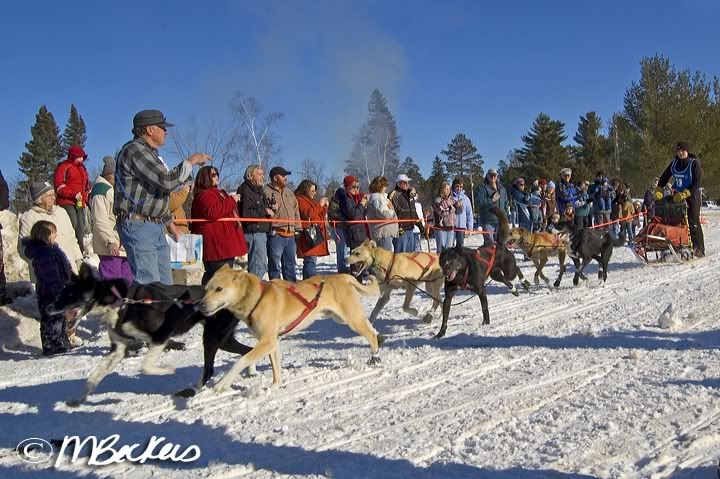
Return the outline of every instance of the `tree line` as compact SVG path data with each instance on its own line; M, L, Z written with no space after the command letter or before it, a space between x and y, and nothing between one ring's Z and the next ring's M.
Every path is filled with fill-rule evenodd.
M679 70L663 55L641 59L639 81L631 83L624 96L624 109L605 121L593 110L581 115L571 144L567 144L566 124L540 112L527 133L520 138L522 146L512 149L498 164L498 172L506 183L519 176L531 181L538 178L556 179L561 168L572 167L576 179L592 179L598 169L633 185L635 191L643 191L652 179L660 174L673 156L675 143L681 139L690 142L703 167L703 185L708 196L715 199L720 195L720 82L716 76L709 81L701 71ZM375 176L385 176L392 183L399 172L408 175L424 203L429 204L442 183L457 177L463 178L466 191L471 197L475 188L485 180L484 160L471 139L462 132L457 133L434 157L429 175L424 177L417 163L410 155L401 160L401 139L395 119L383 94L376 88L370 95L367 118L353 136L352 147L345 162L343 173L358 177L364 190ZM205 134L191 122L187 128L175 128L172 134L176 154L182 158L195 151L206 151L213 157L227 186L242 182L242 173L248 164L283 165L282 148L276 129L284 114L277 112L266 112L259 99L237 93L231 102L229 119L214 121ZM63 159L70 144L84 145L86 140L85 123L75 107L71 105L69 120L61 136L52 114L42 105L31 130L31 138L18 162L23 178L16 181L13 203L17 212L27 208L27 192L30 183L50 178L58 162ZM340 172L329 172L327 165L308 157L300 162L300 170L294 179L306 178L315 182L321 194L329 195L342 185Z

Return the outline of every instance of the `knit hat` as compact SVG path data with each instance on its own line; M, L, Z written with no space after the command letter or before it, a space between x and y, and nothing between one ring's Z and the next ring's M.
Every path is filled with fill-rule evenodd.
M561 177L565 175L566 174L572 174L572 170L569 168L564 168L560 170L560 175Z
M543 178L539 180L539 185L546 185L548 184L547 179Z
M356 183L360 181L354 176L349 175L349 176L344 177L343 182L343 184L346 189L349 188L355 183Z
M554 189L555 187L555 183L553 181L549 181L547 184L547 189Z
M402 182L402 181L410 183L409 182L411 181L410 177L405 174L399 174L396 178L395 183Z
M103 163L104 163L101 175L104 176L112 175L115 173L116 163L112 156L105 156L103 159Z
M683 150L689 153L691 148L691 146L689 142L683 141L679 141L676 145L676 151Z
M50 183L46 182L33 182L30 186L30 194L31 200L33 204L37 203L40 198L49 191L53 191L53 187Z
M68 159L70 160L74 160L78 158L82 158L85 160L87 159L87 155L84 151L83 148L77 145L74 145L69 148L68 153Z

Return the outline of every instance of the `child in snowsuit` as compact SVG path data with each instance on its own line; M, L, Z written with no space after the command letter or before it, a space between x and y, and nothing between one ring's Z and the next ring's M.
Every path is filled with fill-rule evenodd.
M543 223L543 219L541 211L541 207L542 201L540 189L541 188L533 186L531 192L529 199L529 207L530 215L532 223L532 228L531 232L537 232L541 231Z
M32 227L29 238L23 239L23 244L26 257L30 259L36 276L36 290L41 319L40 333L43 351L42 355L47 356L67 352L71 347L65 318L61 315L51 315L46 312L46 307L54 302L70 279L72 274L72 270L67 258L56 243L57 228L52 222L40 220Z

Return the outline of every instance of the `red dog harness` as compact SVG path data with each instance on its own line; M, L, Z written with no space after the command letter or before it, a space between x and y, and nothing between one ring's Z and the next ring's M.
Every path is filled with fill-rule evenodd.
M324 284L324 280L318 285L314 285L317 289L317 293L311 301L309 301L299 292L294 284L287 287L288 292L297 298L301 303L305 305L305 308L301 314L283 331L278 335L281 336L286 335L296 328L316 307L320 297Z
M438 257L426 252L416 252L411 256L407 258L412 261L419 266L422 270L421 275L420 273L419 279L422 279L432 266L438 259ZM424 266L416 259L422 255L426 255L430 260L428 264Z
M496 251L497 247L493 244L491 251L490 257L486 260L481 254L482 249L483 251L483 247L476 249L473 254L476 259L482 263L487 265L485 274L486 278L489 277L491 271L494 265L496 255ZM460 286L461 289L467 289L467 281L469 273L469 267L467 267L463 280Z

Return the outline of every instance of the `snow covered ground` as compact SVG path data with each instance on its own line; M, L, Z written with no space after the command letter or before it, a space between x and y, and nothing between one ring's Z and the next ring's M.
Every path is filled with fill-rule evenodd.
M691 263L650 267L639 263L626 247L614 250L607 285L598 285L595 263L589 268L590 285L573 288L570 273L557 293L538 286L516 298L494 282L489 287L491 325L481 327L480 303L476 297L452 310L446 339L433 340L439 320L427 325L401 312L401 294L396 294L375 325L386 337L380 367L366 367L369 349L362 339L332 321L319 321L304 333L282 340L284 388L273 390L268 362L259 365L260 376L240 379L232 391L217 396L209 390L188 401L172 398L171 393L196 382L201 370L202 356L199 327L186 336L188 351L165 353L164 361L178 365L174 377L139 375L141 358L128 358L81 408L71 409L63 403L78 394L85 379L108 350L108 342L96 319L84 321L80 333L87 344L59 358L37 358L37 345L6 346L0 357L0 477L229 478L233 477L438 478L625 478L648 477L715 478L720 449L720 306L717 293L720 275L720 216L711 215L705 229L708 257ZM155 461L144 464L121 463L100 467L67 462L53 469L54 458L36 465L21 461L14 448L25 438L61 439L74 435L101 439L118 433L118 445L146 444L153 435L184 448L197 444L201 457L190 463ZM18 329L33 329L34 299L28 296L1 310L0 320L19 322ZM672 303L677 324L671 329L659 328L659 317ZM215 373L226 372L235 358L221 351ZM413 300L425 310L431 302L418 293ZM520 264L527 276L534 271L528 262ZM557 276L557 260L545 270ZM331 271L328 257L319 269ZM375 300L363 300L368 313Z

